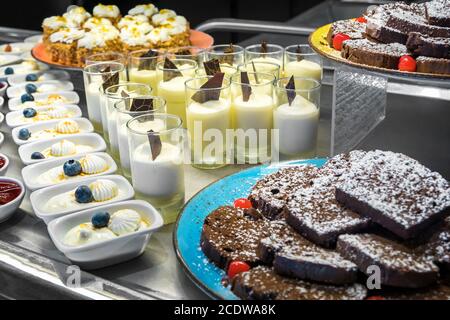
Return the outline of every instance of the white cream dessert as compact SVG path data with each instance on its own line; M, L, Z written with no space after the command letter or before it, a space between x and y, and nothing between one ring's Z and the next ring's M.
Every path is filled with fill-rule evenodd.
M60 141L43 150L41 153L47 158L54 158L61 157L83 153L91 151L93 149L92 146L86 145L82 145L76 144L68 140L64 139Z
M70 24L65 17L61 16L50 16L52 17L48 17L43 20L42 27L52 30L58 30L62 28L69 27Z
M110 20L103 18L93 17L86 20L83 25L83 28L86 29L92 30L93 29L97 29L102 26L113 26Z
M282 60L277 58L261 56L261 57L252 58L250 62L255 62L261 63L258 67L257 72L273 73L274 69L273 65L267 64L262 64L265 63L271 63L280 66L280 70L282 67Z
M63 28L58 31L51 34L49 38L49 40L53 43L58 43L58 42L67 44L71 44L75 42L83 37L85 33L85 31L77 28Z
M108 5L98 4L98 5L94 7L93 12L94 17L103 18L115 19L119 18L120 14L120 12L119 8L115 5Z
M15 75L26 74L38 71L40 70L40 68L39 64L35 61L30 61L26 60L28 61L23 61L23 62L15 66L14 67L14 73Z
M71 9L66 12L63 16L67 21L69 26L74 27L81 27L84 22L91 17L91 14L86 11L83 7L77 6L73 6Z
M132 67L134 68L129 68L129 74L130 82L142 83L148 85L152 88L152 92L155 93L157 89L157 74L156 70L140 69L137 67Z
M137 211L130 209L123 209L115 212L111 215L107 212L99 212L93 215L91 222L83 223L69 230L63 240L66 245L73 246L79 246L87 244L96 243L111 239L145 229L150 225L147 222L143 220L141 216Z
M103 48L107 46L107 41L112 41L119 38L120 34L118 30L113 26L102 26L92 29L84 34L83 38L80 39L77 44L78 48L85 48L91 50L95 48Z
M15 109L21 110L22 109L32 107L53 106L73 103L65 97L61 95L57 94L51 94L46 97L47 98L41 99L36 99L33 101L27 101L16 106L15 105Z
M36 131L31 131L31 136L26 141L31 141L49 139L62 135L67 135L79 133L81 132L78 124L75 120L69 119L59 121L53 128Z
M143 15L147 17L147 18L151 18L152 16L158 12L158 8L154 5L150 3L148 4L144 4L138 5L128 11L128 14L134 16L139 15Z
M161 25L165 22L170 18L175 18L177 15L175 11L167 9L161 9L158 13L153 15L152 18L152 24L156 26Z
M80 186L73 190L56 195L50 198L47 203L43 206L46 213L52 213L64 211L71 209L81 210L92 202L104 202L116 198L121 192L114 181L107 179L99 179L96 181L88 185L90 186ZM82 187L84 194L77 197L77 193ZM89 192L88 196L85 192Z
M316 80L320 82L322 78L322 67L318 63L304 59L299 61L291 61L285 65L285 76L288 77L295 76L293 77L298 77L311 78ZM300 87L296 85L297 89Z
M72 179L77 178L88 176L101 173L107 171L109 168L108 163L101 157L93 154L89 154L79 160L79 163L81 167L81 171L79 174L70 176L65 174L63 165L59 165L48 170L39 175L37 179L39 182L48 184L47 183L51 184L64 182Z
M316 148L316 144L319 120L319 110L316 105L300 95L297 94L291 105L287 103L281 105L274 110L274 128L279 130L279 140L277 148L280 154L288 156L313 156Z
M25 124L34 123L51 120L57 119L70 118L74 116L75 114L73 111L63 106L53 107L45 108L41 110L36 110L36 114L34 117L26 118L21 112L15 120L14 123Z
M122 18L117 25L119 29L126 28L132 26L141 24L145 23L149 23L149 21L147 17L145 15L141 14L142 15L127 15Z
M37 93L44 93L54 91L62 90L63 88L64 87L59 84L47 83L45 83L38 86L37 87Z

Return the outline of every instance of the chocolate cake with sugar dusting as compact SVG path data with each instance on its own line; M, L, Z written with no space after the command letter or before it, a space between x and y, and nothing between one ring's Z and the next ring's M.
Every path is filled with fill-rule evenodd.
M450 275L450 218L447 218L444 224L439 231L435 233L428 244L427 243L426 253L432 256L434 261L440 268L441 272L444 276L449 277Z
M435 0L430 2L425 3L425 12L427 20L429 24L444 27L450 27L450 0Z
M275 273L273 269L265 266L258 266L246 272L237 275L232 282L232 291L239 297L246 300L361 300L365 298L367 291L362 284L356 284L344 286L336 286L326 285L286 278Z
M346 207L374 221L403 239L415 238L424 230L450 214L450 187L448 182L438 173L432 171L413 159L405 155L388 151L375 150L368 152L346 172L336 186L336 199Z
M422 34L427 35L434 37L450 37L450 28L446 27L442 27L428 24L426 17L420 15L413 12L403 11L393 11L390 15L386 23L387 26L392 28L397 29L405 33L414 32L418 32Z
M420 56L416 58L417 69L417 73L418 72L437 74L450 74L450 59L437 58L422 56Z
M413 54L417 56L425 56L439 58L443 58L450 59L450 38L445 38L431 37L415 32L410 32L407 40L406 45L409 51Z
M267 265L273 265L274 269L277 274L300 279L340 285L352 283L357 280L358 270L356 265L343 257L335 251L324 249L314 244L298 234L282 220L271 222L272 225L279 224L280 228L273 228L274 232L269 236L261 240L258 249L258 256Z
M336 34L341 33L345 34L351 38L349 39L360 39L364 38L365 24L357 21L351 20L340 20L342 21L337 21L332 24L328 32L327 37L327 41L330 46L333 47L333 39Z

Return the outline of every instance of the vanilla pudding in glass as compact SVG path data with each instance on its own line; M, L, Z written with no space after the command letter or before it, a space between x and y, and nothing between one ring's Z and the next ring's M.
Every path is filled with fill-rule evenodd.
M226 78L231 79L232 76L237 73L237 68L233 66L231 66L227 64L220 64L220 71L224 73ZM195 73L196 77L203 77L207 76L204 66L203 64L202 66L197 69Z
M323 81L322 80L323 72L323 65L321 57L317 53L312 50L310 46L306 44L300 45L292 45L285 48L285 55L284 76L287 77L295 76L293 77L309 78L314 79L319 82ZM299 89L302 83L298 83L296 86Z
M127 60L124 54L117 52L106 52L102 53L99 53L91 55L85 58L84 64L85 66L101 62L114 62L121 63L125 65L127 61Z
M278 130L278 141L274 141L272 152L273 156L277 151L278 159L285 160L314 158L316 155L316 147L319 122L320 100L320 91L321 85L317 80L305 78L294 78L294 84L300 84L300 89L296 89L285 88L291 78L283 78L278 80L275 87L276 95L276 105L273 116L274 122L274 129Z
M91 121L94 127L95 131L101 133L106 126L106 120L104 124L103 122L105 119L104 113L102 110L100 102L100 93L103 88L114 84L118 84L121 80L125 79L125 68L122 63L114 62L100 62L86 66L83 70L86 99L88 115L89 120Z
M212 46L207 50L206 55L206 60L218 59L221 65L225 65L237 67L245 62L244 48L238 45L230 44L225 44L221 45L216 45Z
M202 169L213 169L225 166L227 163L227 150L231 150L232 145L227 145L227 129L231 129L231 108L230 79L226 77L224 73L219 73L214 76L205 76L192 79L186 82L186 101L187 127L190 139L191 157L192 166ZM209 88L202 88L206 83ZM214 82L216 86L210 88Z
M132 184L136 194L136 198L146 200L159 210L166 224L175 222L176 219L184 203L185 185L184 187L183 140L183 133L181 119L175 115L163 114L149 114L139 116L130 120L127 124L130 153ZM155 130L149 132L149 128L154 128ZM156 128L161 125L159 129Z
M267 62L263 62L255 60L253 60L253 61L239 65L238 67L238 71L240 72L244 71L260 73L268 73L273 75L277 80L280 76L280 65L279 63Z
M154 94L156 95L157 86L157 82L156 67L157 63L163 59L163 54L156 50L145 50L140 50L134 51L129 54L127 67L128 69L128 75L130 82L142 83L149 85L152 89Z
M139 96L132 98L123 98L116 101L114 105L115 113L115 121L116 119L115 129L117 133L117 141L119 152L120 165L122 170L123 175L127 178L131 178L130 157L129 141L128 139L127 122L135 117L147 114L158 113L166 113L166 103L164 99L154 96ZM142 130L160 130L164 124L161 120L156 120L151 122L144 122L140 124ZM134 126L137 127L139 123Z
M245 62L248 63L252 61L257 62L261 62L278 64L280 66L280 70L283 70L284 48L278 45L261 43L261 44L252 45L245 48Z
M198 66L196 61L189 59L180 59L168 60L174 64L176 68L166 66L166 58L165 60L157 64L157 76L158 86L157 95L166 100L167 106L167 113L179 116L182 119L184 128L186 128L186 112L185 89L185 82L195 76L195 72Z
M138 83L127 82L109 87L104 91L102 93L100 100L102 104L104 104L103 108L106 110L106 115L107 129L109 144L109 150L111 155L116 161L120 161L119 152L118 137L116 123L117 112L114 106L116 102L124 99L124 97L130 97L149 96L152 94L152 90L149 85Z
M276 78L271 74L247 72L239 72L232 77L231 84L232 108L231 106L232 121L232 125L235 130L235 157L238 163L256 163L265 162L270 160L271 137L271 131L273 123L273 114L274 104L273 85ZM248 77L249 83L244 82L245 73Z

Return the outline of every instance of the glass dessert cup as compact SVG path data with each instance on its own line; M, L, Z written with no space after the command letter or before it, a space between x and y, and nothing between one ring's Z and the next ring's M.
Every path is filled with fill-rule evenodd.
M310 78L320 82L322 81L323 73L323 63L322 59L309 45L305 44L299 45L292 45L285 48L284 61L284 76L289 77L293 76L295 77Z
M190 59L196 61L198 65L201 65L205 60L206 55L206 51L205 49L194 46L182 46L184 47L179 47L171 48L166 51L165 50L165 55L170 59L172 60L177 59Z
M230 44L223 44L221 45L215 45L209 48L206 53L206 60L218 59L221 65L233 66L236 68L241 64L243 64L245 60L244 48L238 45ZM230 50L232 47L232 53Z
M279 79L276 83L275 87L276 105L273 116L274 118L274 128L277 133L278 139L273 139L272 154L273 161L280 160L308 159L316 157L316 150L320 111L320 95L321 85L317 80L306 78L294 78L296 86L295 89L285 88L291 77ZM299 83L299 89L296 88Z
M84 82L88 115L89 120L93 123L95 132L101 133L106 129L107 125L104 112L102 110L100 102L100 94L102 87L118 84L120 81L124 81L126 77L124 64L116 62L101 62L88 65L83 69Z
M140 83L148 85L152 88L154 94L156 95L157 85L156 66L159 61L163 60L164 56L162 53L156 50L150 50L144 49L131 52L128 57L128 66L127 64L128 75L130 82Z
M234 153L236 163L241 164L246 163L253 164L266 162L270 161L271 155L271 140L273 120L273 111L275 104L273 93L273 85L275 78L272 74L247 72L249 83L243 81L242 77L244 73L239 72L231 78L231 96L232 102L231 106L232 122L232 126L234 129Z
M248 63L252 61L257 62L268 62L277 64L280 66L280 70L283 70L283 64L284 48L281 46L273 44L265 44L266 50L265 52L262 44L257 44L253 45L245 47L245 62Z
M192 166L201 169L214 169L222 167L229 163L227 156L231 153L232 145L227 138L227 130L231 129L231 107L230 80L224 77L222 83L213 88L200 88L206 83L214 77L212 76L203 76L186 81L186 104L187 126L190 142L191 160Z
M139 96L132 98L123 98L115 102L114 106L115 112L115 127L113 128L117 134L117 142L119 153L120 166L123 174L127 179L131 179L130 151L127 127L126 125L128 121L138 116L156 113L166 113L166 104L165 100L159 97L151 96ZM140 110L133 107L133 103L143 105L149 105L148 99L152 99L152 109L144 107ZM149 127L148 130L152 129L153 130L161 128L161 123L156 120L153 124L157 127Z
M196 61L189 59L175 59L170 60L177 68L166 68L164 65L165 61L162 61L157 64L157 79L158 87L157 91L159 96L166 100L167 104L167 113L179 116L182 120L184 128L186 128L186 112L185 89L185 83L186 81L195 77L195 72L198 66Z
M271 62L257 61L253 60L253 61L242 64L238 66L238 70L239 72L248 71L248 72L265 73L271 74L277 79L279 79L280 75L280 64Z
M85 58L84 65L86 66L97 63L102 62L114 62L121 63L125 65L127 61L126 56L123 54L118 52L114 52L110 51L112 52L107 52L94 54L89 56Z
M128 133L130 160L131 164L132 184L136 193L136 197L147 201L160 211L165 224L174 223L184 203L185 188L184 183L184 156L183 151L184 139L181 119L175 115L163 114L147 114L138 116L128 121L126 125ZM151 132L149 128L156 129Z
M232 76L237 73L237 68L233 66L231 66L227 64L220 64L220 66L221 72L225 73L225 77L231 79ZM204 67L199 67L196 71L195 73L196 77L203 77L207 76L206 72Z
M149 96L153 93L151 87L145 84L128 82L127 82L111 86L105 90L101 89L102 92L100 98L100 102L103 110L105 110L105 118L107 125L107 130L103 133L108 135L109 147L110 154L116 161L120 161L119 151L118 136L116 124L117 112L114 106L116 102L123 100L125 94L132 98L143 96Z

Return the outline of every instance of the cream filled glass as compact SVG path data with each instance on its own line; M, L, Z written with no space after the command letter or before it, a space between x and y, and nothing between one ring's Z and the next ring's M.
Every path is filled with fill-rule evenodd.
M274 99L273 90L273 86L275 78L272 74L248 72L239 72L232 77L231 83L232 103L232 125L235 130L235 156L238 163L255 163L270 161L271 133L273 122Z
M183 132L181 119L175 115L163 114L148 114L139 116L127 122L132 180L133 187L136 193L136 197L147 201L160 211L166 224L175 222L184 202L185 187L184 182Z
M91 55L85 58L84 64L85 66L101 62L115 62L119 63L126 64L127 60L125 55L121 53L117 52L106 52L102 53L99 53Z
M257 61L253 60L253 61L238 66L238 71L240 72L244 71L262 73L268 73L274 75L277 80L280 76L280 64L271 62L265 62Z
M106 125L106 119L101 107L100 100L101 89L105 90L109 86L117 84L125 79L125 68L123 64L116 62L101 62L88 65L83 69L84 82L87 106L88 116L89 119L92 123L96 132L102 132Z
M165 59L157 64L157 76L158 88L157 92L159 96L166 100L167 104L167 113L177 115L182 119L184 128L186 128L186 112L185 89L185 82L195 76L195 72L198 66L196 61L189 59L175 59L171 60L166 57Z
M260 44L253 45L245 47L245 62L248 63L252 61L257 62L267 62L277 64L280 66L280 70L283 70L284 48L278 45L272 44L268 44L263 42Z
M244 48L240 46L232 44L224 44L222 45L215 45L209 48L206 53L206 60L217 59L219 60L220 64L237 67L245 62Z
M320 83L314 79L291 77L293 78L283 78L277 81L275 88L276 94L276 105L273 116L274 122L274 129L278 129L278 139L274 139L272 155L278 155L280 160L312 158L316 156L316 147L319 122L320 100ZM297 84L300 84L300 88L297 88Z
M144 49L131 52L128 58L128 76L130 81L133 82L142 83L148 85L152 88L154 94L156 95L157 85L156 66L158 62L163 60L164 55L156 50L148 50Z
M114 105L116 123L115 127L117 134L117 141L119 152L119 157L123 175L127 178L131 178L130 153L127 127L126 125L129 120L142 115L156 113L166 113L166 103L164 99L154 96L139 96L132 98L127 97L117 101ZM161 129L162 125L161 121L154 121L148 129L157 130ZM147 124L143 124L144 127Z
M115 108L115 103L129 97L134 98L142 96L149 96L153 93L151 87L145 84L137 83L127 82L117 85L111 86L104 91L103 92L100 99L101 103L106 111L107 132L111 156L117 161L120 161L119 152L118 136L116 124L117 112Z
M220 68L220 71L224 73L226 78L231 78L237 72L237 68L233 66L231 66L227 64L219 64ZM196 75L196 77L202 77L207 76L207 74L203 65L197 69L195 73Z
M182 47L177 47L168 49L165 53L165 54L168 58L172 60L175 59L190 59L196 61L198 65L201 65L205 59L206 55L206 51L205 49L194 46L184 46Z
M307 44L302 44L300 45L292 45L285 48L285 58L284 73L285 77L289 77L294 76L294 77L311 78L321 82L323 74L323 65L321 57ZM302 83L298 83L296 87L299 88Z
M227 165L227 151L231 151L231 145L228 145L227 138L227 129L231 129L231 110L230 79L226 78L224 73L217 73L213 76L207 76L191 79L186 82L186 101L187 127L190 139L191 156L192 166L203 169L214 169Z

